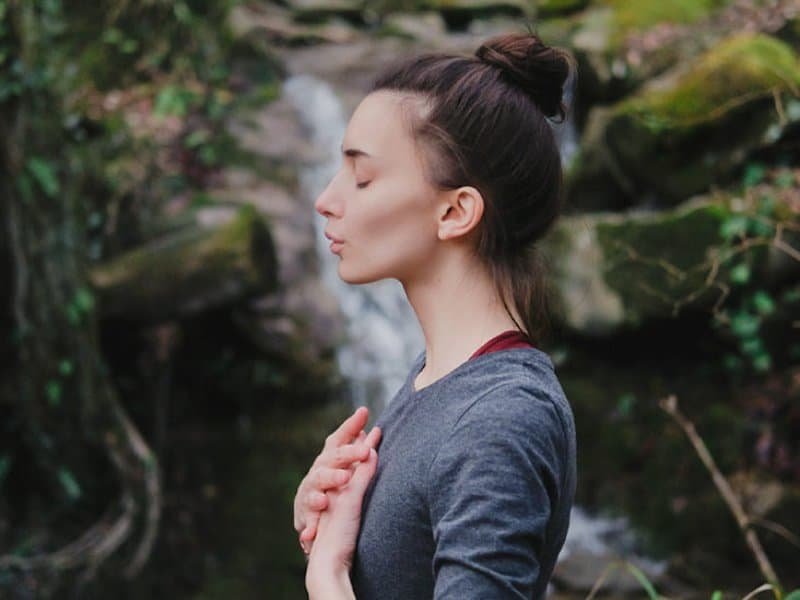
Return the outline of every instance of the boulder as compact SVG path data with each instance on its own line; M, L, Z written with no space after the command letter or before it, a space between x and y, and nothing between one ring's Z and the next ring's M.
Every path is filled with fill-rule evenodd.
M589 0L537 0L536 7L537 16L544 17L572 13L585 8L589 4Z
M605 102L616 99L631 91L648 79L662 72L684 58L702 50L706 41L702 34L680 35L681 29L704 18L723 3L718 0L656 2L639 2L635 0L603 0L594 2L584 11L542 25L553 42L570 48L578 61L580 96L586 103ZM643 60L638 52L631 53L627 43L632 37L644 35L663 39L647 48L646 56ZM676 34L680 36L680 43L674 43Z
M790 204L777 203L767 213L761 195L749 194L745 199L730 192L692 198L674 209L662 211L629 210L623 213L592 213L562 217L543 240L542 247L551 271L558 314L566 328L585 335L600 336L637 326L647 319L677 317L682 311L709 312L724 299L730 287L741 281L746 268L748 281L768 287L783 284L788 280L800 281L800 260L789 264L776 255L785 253L767 243L751 244L737 253L731 249L742 239L769 240L776 232L773 222L793 223L795 228L800 221L800 209ZM785 242L796 249L800 246L797 233L789 240Z
M365 4L364 0L288 0L286 3L296 21L301 22L320 22L332 17L339 17L354 22L362 21Z
M425 4L426 8L438 11L443 17L449 28L458 30L466 28L472 20L501 15L528 17L534 15L534 3L529 0L426 0Z
M185 224L166 227L157 238L97 265L90 270L90 280L98 296L101 315L156 321L192 315L224 305L232 304L254 294L274 291L278 283L278 269L275 249L267 221L260 216L252 206L247 205L238 209L223 206L200 210L184 216Z
M744 33L731 36L684 68L677 68L651 82L638 92L610 107L600 107L590 115L582 140L580 153L569 174L570 206L595 208L602 197L618 205L631 204L644 198L662 206L673 205L716 184L726 184L753 152L774 144L800 120L800 62L791 47L775 38L761 34Z

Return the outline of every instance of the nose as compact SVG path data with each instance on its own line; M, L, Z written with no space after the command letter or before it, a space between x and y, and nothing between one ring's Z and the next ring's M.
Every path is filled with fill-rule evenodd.
M314 204L316 211L323 216L328 218L335 215L340 211L339 204L335 199L335 188L334 184L336 179L335 176L317 198Z

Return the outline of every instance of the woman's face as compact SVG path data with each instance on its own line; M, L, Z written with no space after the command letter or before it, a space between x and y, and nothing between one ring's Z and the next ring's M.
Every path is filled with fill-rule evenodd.
M342 166L315 202L315 210L328 219L324 230L328 236L341 240L342 244L334 244L333 249L339 256L338 273L341 279L349 283L366 283L386 278L396 278L404 282L411 274L422 273L426 259L430 259L437 240L437 226L434 212L437 192L424 178L421 159L407 130L397 94L382 90L366 95L353 114L344 134Z

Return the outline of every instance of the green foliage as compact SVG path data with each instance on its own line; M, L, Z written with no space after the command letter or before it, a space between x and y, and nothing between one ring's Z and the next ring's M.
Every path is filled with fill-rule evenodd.
M43 192L48 196L52 198L59 192L60 186L53 166L48 160L37 157L30 157L26 164L27 171L31 173L35 181Z
M56 0L0 0L0 125L4 176L7 180L0 206L15 206L20 253L30 287L22 312L27 318L14 323L9 338L22 365L12 397L3 405L10 409L3 434L21 447L0 450L0 485L7 481L11 468L22 468L14 456L26 457L28 485L12 492L30 510L7 515L14 527L2 533L8 549L23 555L40 554L74 540L75 516L86 519L88 509L107 505L110 498L97 495L117 493L120 482L103 474L93 455L101 451L107 420L107 367L87 350L95 343L97 300L85 277L90 264L138 244L158 218L161 207L176 193L203 194L210 174L230 160L239 159L224 123L236 111L277 97L280 87L276 69L255 46L234 40L224 25L235 0L143 0L79 3ZM253 369L253 379L266 385L278 377L263 366Z
M727 329L736 339L738 354L728 354L723 359L724 366L731 372L739 372L748 367L758 374L768 372L774 365L772 352L764 335L763 323L778 311L778 302L787 303L792 302L791 298L776 299L770 290L753 284L752 276L753 266L750 255L738 250L752 243L767 244L775 235L778 223L795 217L779 214L779 206L775 194L787 185L794 185L795 177L791 170L780 170L770 172L762 163L749 163L744 169L742 177L742 196L747 199L741 211L733 213L720 224L719 233L724 242L722 249L732 262L728 274L733 294L724 309L715 315L714 326Z
M61 467L58 471L58 479L69 499L72 501L78 500L82 495L82 491L80 486L71 471L65 467Z

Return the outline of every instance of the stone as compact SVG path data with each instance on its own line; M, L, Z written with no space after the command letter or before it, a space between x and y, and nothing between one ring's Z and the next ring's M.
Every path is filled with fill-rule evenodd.
M446 24L439 12L430 11L419 13L391 13L383 19L383 34L401 35L410 39L429 42L446 33Z
M705 191L713 184L726 185L751 153L774 144L800 119L800 101L795 97L800 87L800 65L795 51L778 39L761 34L744 33L732 35L685 67L679 67L652 81L636 93L610 107L602 107L589 116L577 161L569 174L570 205L584 207L583 201L597 203L591 196L597 187L608 192L609 187L626 197L615 204L635 203L644 196L659 206L673 206L689 196Z
M635 328L648 319L677 317L682 311L709 312L734 283L736 264L748 263L750 281L768 286L787 279L800 280L800 262L795 262L792 274L775 272L786 267L773 256L778 251L767 244L755 244L734 255L730 239L732 226L763 215L759 195L742 198L730 192L694 197L671 210L656 211L637 209L621 213L600 212L562 217L541 242L550 270L558 316L566 328L591 336L606 336L625 328ZM798 223L800 212L787 204L777 206L772 217L777 222ZM765 231L761 239L771 240L772 231ZM790 245L800 245L796 235Z

